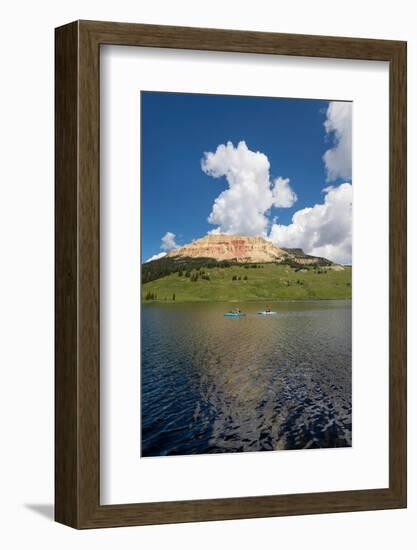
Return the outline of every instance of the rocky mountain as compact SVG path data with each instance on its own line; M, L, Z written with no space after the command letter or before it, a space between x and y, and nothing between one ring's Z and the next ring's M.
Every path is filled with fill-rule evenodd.
M310 265L317 268L326 267L337 269L335 265L327 259L308 255L300 248L291 249L278 247L261 237L253 237L237 235L219 234L210 234L174 250L170 253L162 257L142 263L142 283L147 283L167 276L173 273L186 273L190 274L194 271L209 268L228 268L239 264L246 267L251 265L255 267L261 264L282 264L287 265L296 271L306 271Z
M171 252L169 257L208 258L212 258L218 261L236 261L240 263L250 263L280 261L287 256L286 252L275 246L270 242L260 237L254 237L223 234L211 234L205 236Z
M310 264L331 265L332 262L324 259L306 255L301 249L288 249L280 248L265 239L261 237L257 237L222 234L209 234L177 249L168 254L168 257L179 259L180 258L211 258L217 261L231 261L241 263L287 262L292 262L303 265Z

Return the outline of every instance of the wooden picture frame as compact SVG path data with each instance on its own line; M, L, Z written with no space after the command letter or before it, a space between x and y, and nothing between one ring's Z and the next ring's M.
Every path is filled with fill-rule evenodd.
M308 514L401 508L406 507L406 42L222 30L88 21L77 21L56 29L56 322L55 480L56 486L55 521L77 528L91 528ZM99 200L99 64L100 46L106 44L281 55L389 61L390 98L389 159L390 196L389 335L389 488L316 493L115 505L100 505L99 488L100 405L99 304Z

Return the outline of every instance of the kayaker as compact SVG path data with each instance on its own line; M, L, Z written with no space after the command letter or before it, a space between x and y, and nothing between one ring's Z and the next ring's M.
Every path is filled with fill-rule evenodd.
M268 305L267 304L265 312L266 311L268 313L270 313L271 310L270 309Z

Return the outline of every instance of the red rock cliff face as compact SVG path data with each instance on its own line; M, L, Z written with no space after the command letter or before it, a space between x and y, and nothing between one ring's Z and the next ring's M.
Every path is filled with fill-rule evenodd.
M178 256L195 258L200 257L204 257L213 258L219 261L224 260L235 260L242 263L279 261L288 255L284 251L261 237L250 237L234 235L218 234L211 234L175 250L168 255L172 257Z

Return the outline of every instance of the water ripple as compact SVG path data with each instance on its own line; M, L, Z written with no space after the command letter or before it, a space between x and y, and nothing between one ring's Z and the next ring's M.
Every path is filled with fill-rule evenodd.
M264 304L245 304L248 316L238 319L224 318L222 313L230 308L230 304L199 304L145 305L142 312L141 417L142 441L142 456L152 456L310 448L345 447L352 444L351 395L351 312L350 301L282 303L273 305L279 315L263 318L255 314Z

